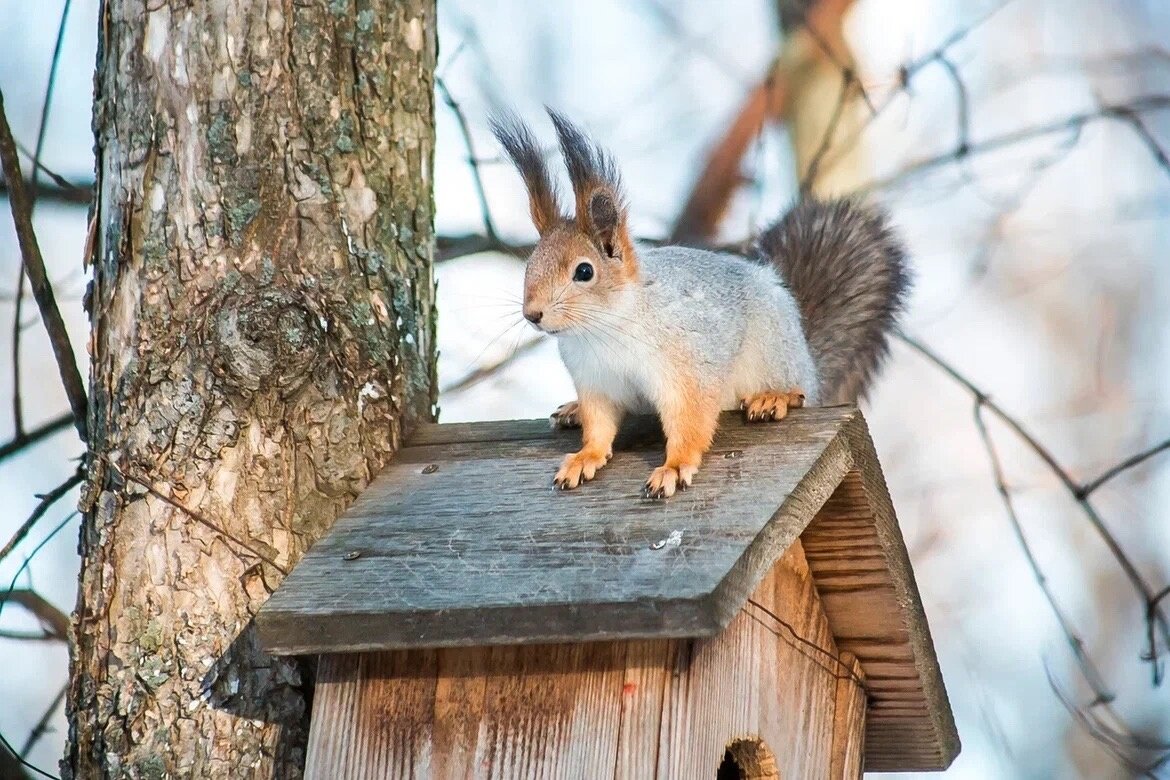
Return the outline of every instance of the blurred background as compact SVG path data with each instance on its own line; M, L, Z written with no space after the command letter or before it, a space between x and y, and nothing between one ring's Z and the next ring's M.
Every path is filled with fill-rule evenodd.
M551 341L539 339L518 317L525 245L535 240L520 179L500 158L485 119L495 107L516 108L552 146L543 103L567 112L614 153L623 170L637 236L740 243L773 219L803 191L822 195L865 194L888 207L910 247L918 280L903 333L866 409L911 554L964 747L947 778L1170 778L1170 683L1164 683L1170 572L1170 142L1170 5L1162 0L601 0L595 1L441 0L435 171L442 421L544 416L574 394ZM88 276L81 266L93 169L90 103L97 36L98 0L0 0L0 90L30 178L40 148L35 226L75 345L85 345L89 330L80 303ZM74 608L77 571L75 491L53 505L0 563L0 651L0 733L32 763L54 772L66 737L62 701L67 658L59 623ZM68 478L82 449L63 415L68 409L35 304L18 292L19 251L5 201L0 231L0 544L14 537L45 494Z

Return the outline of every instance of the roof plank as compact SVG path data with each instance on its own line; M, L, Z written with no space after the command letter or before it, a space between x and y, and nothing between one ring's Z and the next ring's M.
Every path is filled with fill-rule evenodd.
M261 611L258 621L264 646L278 654L429 647L713 635L725 626L766 571L801 532L851 464L839 431L857 412L849 407L802 410L776 426L747 425L729 414L692 488L666 501L644 500L639 491L650 470L661 462L662 438L656 424L638 419L623 432L612 461L596 480L572 492L553 491L550 477L578 436L527 423L491 424L491 437L476 436L477 426L427 426L419 431L330 531L312 548Z

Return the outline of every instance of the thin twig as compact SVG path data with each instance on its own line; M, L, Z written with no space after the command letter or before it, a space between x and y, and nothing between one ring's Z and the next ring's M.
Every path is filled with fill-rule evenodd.
M21 565L14 574L6 591L0 597L0 613L2 613L11 594L17 591L16 584L21 575L26 571L34 558L70 521L79 515L79 510L73 510L64 517L33 549L24 559Z
M1150 662L1154 686L1161 685L1162 677L1157 638L1161 634L1163 643L1170 647L1170 623L1158 602L1159 596L1141 574L1097 512L1083 486L1073 479L1067 469L1060 464L1050 450L1043 445L1016 419L991 399L988 394L950 364L923 344L903 333L898 333L898 338L970 392L981 405L993 413L1027 445L1044 463L1078 505L1084 515L1142 600L1144 616L1147 624L1147 647L1145 660Z
M36 144L32 159L31 186L29 190L29 213L30 219L35 203L36 193L39 182L40 166L61 54L65 31L72 0L65 0L59 23L58 30L43 100ZM13 413L15 435L20 438L24 433L21 350L23 329L22 324L23 297L25 273L23 264L18 264L12 331Z
M960 157L966 155L970 145L970 121L969 94L965 83L956 65L944 54L940 54L938 61L949 75L955 91L956 107L956 119L958 138L956 149Z
M533 243L512 243L496 237L473 233L456 235L440 235L436 237L436 263L448 262L466 256L487 252L500 252L522 261L531 254L535 247ZM660 238L640 237L635 240L639 244L649 246L661 246L669 243ZM711 248L721 251L740 251L744 242L729 244L722 244Z
M31 430L27 431L21 436L15 437L11 440L0 445L0 462L9 457L68 427L74 420L73 413L65 413Z
M467 389L485 380L498 373L534 349L543 342L543 338L536 337L518 346L503 358L490 364L478 367L459 379L441 389L443 394L457 393Z
M1138 465L1160 453L1170 449L1170 438L1147 449L1133 455L1105 471L1097 477L1085 483L1081 488L1081 493L1086 496L1090 495L1103 485L1125 471Z
M974 410L974 419L990 463L997 491L1003 503L1014 534L1029 566L1072 651L1086 683L1099 701L1112 701L1114 696L1107 686L1101 673L1086 651L1085 643L1056 599L1026 536L1007 485L1000 458L983 415L986 397L977 395Z
M467 162L471 169L473 179L480 205L484 229L489 239L493 241L497 241L497 235L491 215L481 174L479 160L476 153L473 138L465 115L460 106L454 99L441 77L436 77L435 84L447 106L451 109L457 120L465 144L467 155Z
M1129 123L1142 141L1148 147L1154 158L1156 163L1165 173L1170 174L1170 158L1137 113L1122 107L1115 112L1118 118Z
M87 398L66 328L55 300L31 220L31 202L25 190L14 140L4 110L3 95L0 91L0 162L10 187L9 201L21 250L24 268L27 274L54 352L60 375L73 414L77 430L82 439L86 439Z
M852 70L846 69L842 71L842 82L837 102L818 147L810 161L800 185L800 192L802 196L807 196L815 182L822 159L828 150L835 135L849 97L855 78Z
M1170 108L1170 95L1146 95L1121 104L1104 105L1092 111L1075 114L1053 121L1011 131L925 158L909 165L897 173L866 186L864 190L880 190L904 183L912 177L932 169L967 157L997 151L1024 142L1063 132L1077 132L1090 123L1104 119L1122 119L1133 124L1133 117L1141 113Z
M1049 685L1058 700L1088 735L1135 777L1139 776L1153 780L1160 780L1157 771L1170 755L1170 747L1157 743L1150 743L1130 733L1128 729L1123 733L1103 722L1096 714L1096 710L1102 709L1115 719L1119 720L1110 706L1093 701L1086 707L1079 707L1071 697L1060 688L1052 672L1046 665L1045 672ZM1139 763L1133 755L1134 750L1155 753L1154 760L1145 764Z
M149 481L124 472L112 461L107 458L106 461L111 467L123 480L136 483L143 488L152 496L182 513L270 565L286 577L289 571L274 559L248 542L235 536L218 524L208 519L197 511L186 506L172 498L155 489Z
M53 715L61 705L68 688L68 681L61 687L34 727L22 748L19 756L25 759L37 743L48 731L49 723Z
M939 64L947 57L949 50L986 23L1014 0L1004 0L966 25L955 30L935 48L917 59L901 67L899 71L899 86L871 111L865 122L859 125L843 144L838 144L837 155L828 155L828 162L830 166L838 161L840 155L849 150L859 139L864 132L871 126L890 108L895 104L900 96L907 93L915 77L929 65Z
M44 514L58 501L66 495L83 480L83 475L80 467L73 475L49 492L42 495L40 501L26 521L19 527L7 543L0 550L0 563L4 560L28 534Z

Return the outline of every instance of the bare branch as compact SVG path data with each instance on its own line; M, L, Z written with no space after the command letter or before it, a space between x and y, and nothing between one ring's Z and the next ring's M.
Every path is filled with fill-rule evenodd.
M497 241L497 235L491 215L481 174L479 159L476 154L472 135L464 113L459 105L454 99L442 78L436 75L435 84L447 106L451 109L458 122L467 152L467 162L471 169L473 179L480 205L484 229L489 239L493 241Z
M49 492L40 496L40 501L26 521L19 527L7 543L0 550L0 563L4 560L28 534L43 515L58 501L66 495L83 480L83 475L80 467L72 476Z
M254 545L233 535L217 523L210 520L195 510L186 506L156 489L151 482L146 479L127 474L120 469L113 461L106 459L106 461L117 475L125 481L132 482L139 485L155 498L163 502L211 530L215 532L225 539L255 556L260 560L270 565L282 574L287 576L289 570L281 565L270 555L259 549Z
M49 723L53 715L61 705L68 687L68 680L60 689L50 704L45 710L30 734L22 748L20 754L25 759L37 743L48 731Z
M1014 533L1034 577L1050 607L1080 668L1082 675L1098 701L1113 701L1114 695L1108 688L1101 673L1086 651L1084 642L1055 597L1028 541L1007 485L998 451L988 429L983 413L987 401L986 396L978 395L975 402L974 419L990 462L997 491L1001 498Z
M14 574L7 590L0 594L0 613L2 613L11 594L17 591L16 583L22 574L27 570L35 556L73 519L79 515L79 510L73 510L66 515L33 549L25 558Z
M1065 132L1079 132L1085 125L1106 118L1121 119L1133 124L1136 114L1170 108L1170 95L1150 95L1136 98L1124 104L1104 105L1093 111L1074 114L1058 120L1016 130L963 146L915 162L894 175L877 181L864 189L879 190L904 183L914 176L934 168L973 156L1003 149L1019 143Z
M802 196L807 196L816 180L820 163L830 146L835 135L853 86L856 80L851 69L844 69L842 73L842 82L837 102L827 125L821 141L811 160L800 185L800 192Z
M76 187L67 183L65 187L58 184L50 185L40 182L34 186L31 180L26 180L25 189L39 201L55 202L70 205L89 205L93 198L92 182L88 187ZM0 180L0 197L7 197L9 188L6 180Z
M531 243L510 243L500 238L479 234L464 234L460 235L440 235L436 237L436 263L448 262L459 258L484 252L498 252L509 255L520 261L526 260L536 246ZM636 239L637 243L649 246L659 246L669 243L660 238L641 237ZM741 251L746 242L717 245L711 248L721 251Z
M779 112L787 94L785 85L774 84L770 75L750 92L730 126L709 154L702 170L675 223L671 236L672 242L687 243L707 240L714 235L730 203L732 197L743 181L740 169L741 160L754 139L758 137L769 115Z
M43 101L35 149L32 156L31 195L29 202L29 217L35 204L35 195L39 181L41 155L42 156L65 31L72 0L65 0L59 23L55 45ZM22 388L22 363L21 359L23 294L25 274L23 263L18 266L12 329L13 333L12 365L13 375L13 415L16 437L24 435Z
M1136 112L1123 107L1117 110L1116 115L1119 119L1128 122L1152 153L1156 163L1166 174L1170 175L1170 158L1140 117Z
M13 780L25 780L31 776L25 771L24 762L7 741L0 734L0 777L9 778Z
M1053 674L1046 666L1045 671L1049 685L1058 699L1077 723L1108 753L1134 776L1158 780L1157 770L1170 758L1170 745L1145 739L1134 734L1125 726L1108 723L1097 712L1104 712L1115 723L1120 723L1120 719L1108 704L1095 701L1084 707L1078 706L1071 696L1064 692L1057 683ZM1154 754L1152 759L1143 760L1134 754L1139 753Z
M17 152L4 110L2 93L0 93L0 162L10 187L9 199L24 265L53 348L59 371L74 417L75 425L82 439L86 438L87 398L65 325L55 300L31 221L31 203L24 189Z
M1061 465L1052 452L1044 446L1016 419L991 399L988 394L941 357L921 343L903 333L899 333L897 337L970 392L980 406L989 410L1013 431L1022 442L1042 460L1077 504L1141 599L1147 624L1148 641L1145 659L1151 664L1154 686L1161 685L1162 675L1157 638L1160 634L1163 644L1170 646L1170 623L1159 603L1161 597L1139 572L1092 504L1082 485L1076 482L1065 467Z
M1085 483L1080 490L1080 494L1087 497L1103 485L1123 472L1140 464L1152 457L1170 448L1170 438L1127 458L1123 461L1108 469L1096 478Z
M69 617L39 594L32 590L23 589L9 591L6 601L19 605L38 618L45 633L45 637L61 641L67 641L69 626Z
M65 413L0 445L0 462L9 457L68 427L74 421L73 413Z
M855 145L862 134L890 108L894 105L900 96L907 93L915 77L925 68L936 63L950 71L953 66L949 60L948 53L952 48L990 20L1013 0L1004 0L1000 3L953 32L935 48L917 59L901 67L898 76L899 86L883 102L872 109L867 120L856 128L853 134L837 146L837 153L827 155L828 165L834 164L840 156Z
M445 236L441 235L436 237L436 262L439 263L478 253L491 251L500 252L522 258L527 257L534 248L535 244L510 244L495 236L475 234L467 234L455 236Z
M514 349L507 355L501 359L490 364L479 367L442 389L441 393L456 393L467 389L497 374L520 358L533 350L544 340L540 336L525 342Z

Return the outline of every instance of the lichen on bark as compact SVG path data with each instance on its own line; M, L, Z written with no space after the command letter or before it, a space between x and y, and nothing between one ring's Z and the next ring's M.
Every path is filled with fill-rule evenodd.
M74 625L69 699L70 747L62 766L65 777L298 777L307 725L305 674L295 662L265 656L256 645L250 619L286 571L368 482L412 425L433 416L435 399L432 165L435 12L433 0L276 0L190 4L105 0L93 117L98 159L98 239L93 262L89 479L83 492L82 571Z

